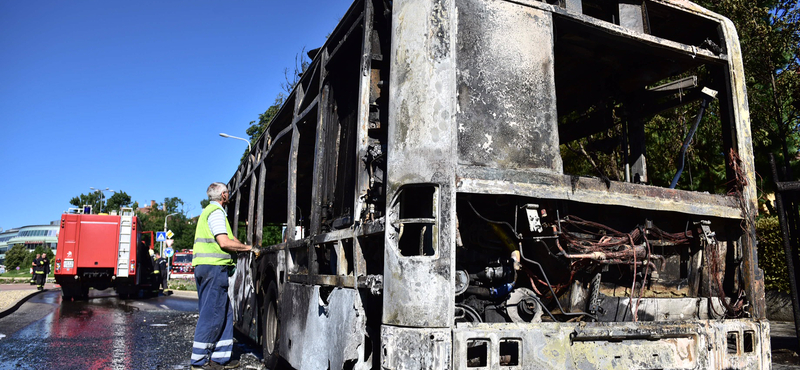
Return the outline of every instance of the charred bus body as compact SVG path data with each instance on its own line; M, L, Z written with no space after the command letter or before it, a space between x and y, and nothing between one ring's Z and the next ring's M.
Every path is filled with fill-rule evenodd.
M365 369L496 368L769 369L769 326L765 319L762 272L758 269L753 222L756 211L753 159L743 71L737 35L731 21L683 0L598 1L594 0L516 1L492 0L356 0L322 48L314 51L310 67L229 183L233 199L227 212L237 233L268 251L258 260L241 254L234 290L236 328L262 344L268 363L282 358L296 368ZM651 184L646 158L678 153L648 153L648 118L675 107L700 107L697 122L710 104L719 123L720 158L710 158L726 172L728 188L718 194ZM624 181L565 173L564 149L577 140L611 129L619 131ZM285 227L284 242L273 245L263 243L266 225Z

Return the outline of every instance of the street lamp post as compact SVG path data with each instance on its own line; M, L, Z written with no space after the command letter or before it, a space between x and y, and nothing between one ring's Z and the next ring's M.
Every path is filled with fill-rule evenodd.
M97 189L93 187L89 188L95 192L99 193L100 197L99 206L97 213L98 214L102 212L104 193L105 191L109 191L113 193L116 191L114 190L110 190L108 187L104 189Z
M252 151L251 145L249 141L243 138L238 137L229 135L224 133L220 133L219 136L226 138L238 139L239 140L245 141L248 145L248 152Z

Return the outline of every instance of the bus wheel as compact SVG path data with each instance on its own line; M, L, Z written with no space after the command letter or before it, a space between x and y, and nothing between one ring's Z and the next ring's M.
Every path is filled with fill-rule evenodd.
M266 367L270 369L274 368L279 362L279 339L280 327L278 307L278 291L274 281L269 283L269 285L264 296L263 308L262 341L263 356Z

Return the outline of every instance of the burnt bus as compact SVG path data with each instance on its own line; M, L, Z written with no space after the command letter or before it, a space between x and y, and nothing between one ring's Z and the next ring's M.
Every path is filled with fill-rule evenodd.
M266 251L259 259L241 253L233 290L236 328L262 345L269 366L284 362L298 369L770 369L769 325L765 318L763 275L757 264L754 221L757 210L751 137L741 54L736 31L731 21L685 0L356 0L322 47L311 52L311 63L280 110L229 181L233 200L226 209L237 234ZM721 148L705 161L721 173L723 191L686 185L683 161L697 126ZM595 159L587 140L615 132L611 147L623 176L616 178L573 170L576 158ZM665 135L653 120L681 129L682 151L667 152L652 138ZM282 243L267 245L264 229L285 229ZM675 174L672 184L656 181L656 173ZM675 157L676 166L656 165L662 157Z

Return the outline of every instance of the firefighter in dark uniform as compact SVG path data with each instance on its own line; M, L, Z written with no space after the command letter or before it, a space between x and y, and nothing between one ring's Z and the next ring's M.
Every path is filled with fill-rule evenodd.
M34 260L35 267L34 268L34 272L36 279L37 290L42 290L46 280L46 275L48 271L49 266L49 262L47 258L46 254L43 253L40 257Z
M40 257L40 254L36 254L32 262L31 269L31 276L30 285L35 285L36 283L36 275L35 271L36 269L37 263Z
M157 261L159 257L158 253L151 250L149 250L151 264L153 268L152 275L150 280L152 283L152 293L158 294L160 283L160 267Z
M154 257L155 259L156 270L160 271L157 280L161 287L162 291L167 289L167 260L159 255L159 253L155 253Z

